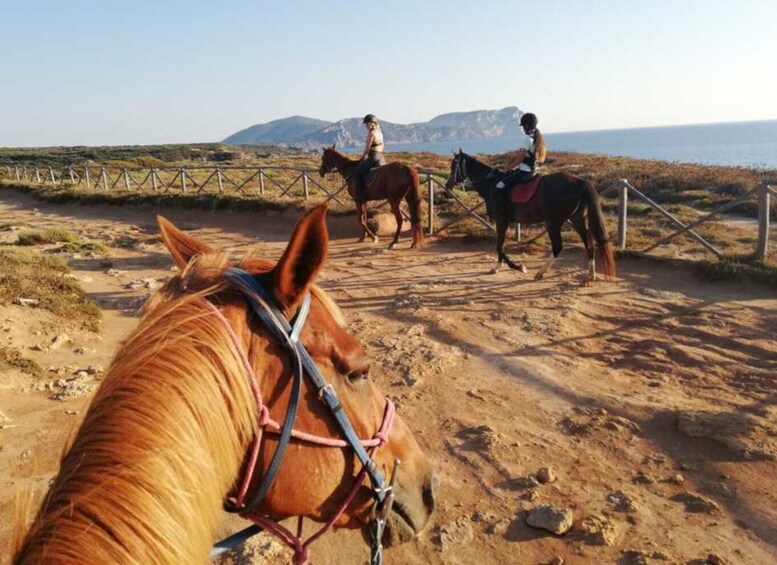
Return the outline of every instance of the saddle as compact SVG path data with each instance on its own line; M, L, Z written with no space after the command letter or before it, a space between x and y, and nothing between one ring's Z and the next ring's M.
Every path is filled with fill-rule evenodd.
M374 179L378 171L385 165L380 165L382 166L373 167L368 170L364 175L365 186L369 186Z
M517 204L521 204L529 202L534 196L538 187L539 182L543 175L536 174L526 181L516 184L508 188L510 191L510 202Z

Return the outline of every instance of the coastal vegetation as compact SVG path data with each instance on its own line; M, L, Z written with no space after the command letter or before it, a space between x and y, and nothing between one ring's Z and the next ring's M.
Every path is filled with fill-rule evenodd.
M339 186L339 179L321 179L317 172L320 162L320 152L273 146L230 146L222 144L19 149L0 149L0 183L31 191L39 198L61 202L126 204L147 203L163 206L245 210L281 209L311 205L327 195L312 183L317 182L334 192ZM553 151L544 166L544 172L566 171L591 181L602 193L625 179L686 224L740 196L763 181L777 180L777 172L734 167L708 166L643 159ZM73 167L82 172L87 165L94 180L99 175L101 165L109 168L114 179L121 169L168 169L168 182L179 168L186 167L193 181L203 183L216 163L240 185L240 171L229 167L253 168L260 167L273 168L272 174L284 187L293 182L300 169L307 170L311 180L309 200L305 201L300 181L286 194L268 182L268 190L260 195L255 180L239 193L229 186L222 194L213 189L213 182L203 191L191 190L184 195L180 190L152 191L127 191L120 182L113 190L85 190L81 187L58 186L17 181L6 167ZM758 205L754 197L740 203L725 216L702 224L696 231L725 254L726 263L715 260L699 271L712 278L740 277L744 271L761 280L777 259L777 241L772 237L770 254L764 264L751 261ZM675 230L674 225L636 197L629 201L629 226L627 249L638 252ZM447 175L451 157L428 152L402 153L390 153L390 159L440 173L439 182ZM655 251L665 257L687 259L706 264L712 257L685 234ZM448 234L473 238L491 237L491 232L474 218L465 218L444 231ZM462 209L453 197L438 191L436 198L437 229ZM545 246L541 226L523 226L523 251L530 252ZM482 203L476 193L455 189L454 195L467 206L476 207ZM494 167L505 168L510 160L510 153L481 157ZM342 204L331 203L332 214L353 213L352 203L341 194ZM618 207L614 190L603 201L605 212L614 213ZM777 220L777 198L772 198L771 217ZM571 232L567 235L573 243L575 238Z

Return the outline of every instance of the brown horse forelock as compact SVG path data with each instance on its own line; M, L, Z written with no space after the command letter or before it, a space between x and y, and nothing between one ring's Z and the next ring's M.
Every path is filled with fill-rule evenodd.
M168 283L151 303L139 325L119 351L93 401L35 521L24 536L21 524L17 530L15 563L81 563L87 555L101 562L143 563L156 562L181 563L206 561L224 500L235 481L256 427L256 415L247 374L224 329L218 326L202 298L210 295L238 334L262 383L262 393L273 417L281 421L288 399L289 367L284 355L262 327L246 325L246 300L227 289L219 274L224 265L223 255L204 256ZM277 517L304 515L320 520L332 514L357 470L353 458L338 449L324 450L302 446L286 453L283 468L262 509ZM337 308L319 288L312 287L313 305L302 341L338 394L358 434L369 438L380 424L383 402L370 382L356 390L341 377L348 364L360 362L364 353L357 341L343 330ZM335 426L312 391L305 389L296 427L319 435L336 436ZM400 421L385 448L378 453L377 461L385 469L401 453L418 447ZM371 501L366 490L338 525L356 526L366 520ZM256 273L268 271L270 261L245 261L240 266ZM275 439L266 436L261 458L263 468L273 453Z

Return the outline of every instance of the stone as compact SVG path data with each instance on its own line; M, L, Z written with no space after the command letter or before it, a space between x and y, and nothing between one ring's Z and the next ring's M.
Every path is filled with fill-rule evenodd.
M679 473L665 479L665 482L672 484L683 484L685 479L683 475Z
M460 546L470 544L474 538L474 533L472 528L471 521L468 516L461 516L454 521L444 525L439 528L439 542L443 549L449 548L453 546Z
M643 471L640 471L633 477L632 481L636 484L651 484L655 483L655 479L647 473Z
M617 535L617 529L615 523L605 516L595 515L588 516L577 523L574 528L580 535L584 542L589 545L597 545L614 546Z
M625 493L621 491L615 491L607 494L607 501L613 505L615 509L621 512L635 512L637 509L632 499Z
M617 565L648 565L648 555L641 551L631 550L627 550L622 552L620 557L617 562Z
M513 521L510 517L504 517L489 526L486 531L490 534L501 535L506 534L509 528Z
M670 498L672 501L684 503L686 512L699 513L713 513L719 510L719 505L710 499L698 494L686 491Z
M555 482L557 478L555 473L552 467L543 467L538 470L536 477L539 482L543 484L547 484Z
M530 510L526 518L526 524L532 527L549 531L557 535L562 535L571 529L573 521L573 512L569 509L563 509L550 504L545 504L536 507Z
M59 334L52 340L48 347L49 350L55 350L59 348L63 345L70 342L70 337L66 334Z

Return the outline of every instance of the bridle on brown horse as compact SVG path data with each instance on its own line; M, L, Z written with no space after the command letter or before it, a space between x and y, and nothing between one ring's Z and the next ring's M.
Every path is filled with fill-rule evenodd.
M332 387L323 377L299 339L310 308L310 294L306 292L302 304L288 322L274 300L257 278L244 270L232 267L226 270L225 275L231 286L241 292L247 299L253 312L291 355L294 369L291 394L283 426L271 419L267 407L263 404L257 378L237 336L226 318L210 301L205 302L224 325L251 379L250 385L257 405L258 417L258 429L239 489L225 504L226 511L239 514L255 524L215 544L210 557L214 557L238 545L263 530L270 531L293 549L295 565L307 563L309 557L308 546L329 529L352 502L367 476L371 481L374 504L369 527L372 565L380 565L382 561L382 539L387 519L394 503L393 486L399 460L395 461L391 479L387 485L372 456L374 451L387 443L395 412L394 404L387 398L381 427L370 440L359 440ZM266 495L277 474L284 454L292 437L298 440L316 445L340 448L350 447L363 466L353 486L335 514L321 529L306 540L301 539L303 517L299 517L296 535L270 518L259 514L258 507ZM303 375L307 375L321 399L333 415L345 439L332 439L293 430L298 409ZM263 431L279 434L278 444L261 482L250 497L247 496L256 466Z

